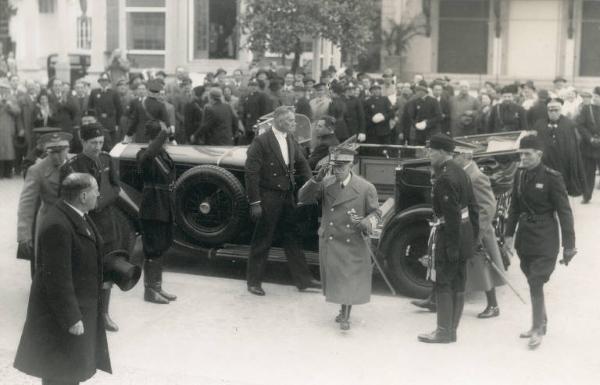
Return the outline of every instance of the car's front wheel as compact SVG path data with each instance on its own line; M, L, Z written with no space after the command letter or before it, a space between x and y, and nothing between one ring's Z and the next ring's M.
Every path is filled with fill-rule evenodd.
M237 178L230 172L220 167L212 165L201 165L188 170L178 178L175 188L175 213L177 223L186 234L202 244L213 245L219 245L233 240L239 235L243 225L248 222L248 205L243 186Z

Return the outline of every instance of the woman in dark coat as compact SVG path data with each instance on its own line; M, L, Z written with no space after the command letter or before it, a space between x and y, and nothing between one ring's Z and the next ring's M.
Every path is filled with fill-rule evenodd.
M73 384L90 379L98 369L111 373L111 367L103 321L100 312L99 294L102 283L101 245L102 239L92 222L85 219L83 213L95 206L98 194L98 185L91 175L73 173L63 181L61 194L70 202L59 201L48 213L40 225L38 263L31 289L26 320L14 364L15 368L27 374L44 379L42 384Z

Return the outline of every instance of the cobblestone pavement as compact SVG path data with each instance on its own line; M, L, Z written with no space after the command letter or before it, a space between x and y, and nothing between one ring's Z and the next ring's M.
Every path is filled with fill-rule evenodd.
M600 260L597 256L598 218L600 214L600 197L596 197L589 206L581 206L578 199L572 201L575 212L579 254L568 268L558 266L547 289L549 321L549 332L538 351L527 351L525 340L518 339L518 333L530 326L530 308L524 305L505 287L498 289L501 317L480 321L475 315L484 308L483 295L471 295L468 299L456 344L433 346L417 343L417 333L432 331L435 325L435 315L414 309L407 298L393 298L381 289L373 296L370 304L353 308L353 323L350 332L341 332L333 321L338 309L333 304L327 304L319 293L299 293L293 286L274 283L265 284L266 298L248 294L238 272L221 274L210 270L214 263L206 261L171 267L164 277L165 288L177 294L179 299L169 305L155 305L143 302L141 285L126 293L114 291L110 312L122 330L108 335L114 375L99 373L86 383L93 385L115 384L172 385L222 385L421 384L600 384L600 329L596 325L600 317L600 308L596 304ZM0 215L4 237L0 241L0 290L0 384L20 385L39 384L39 380L24 375L11 367L24 319L30 282L27 262L15 260L15 228L17 202L21 184L20 179L0 180ZM514 260L508 274L521 293L527 298L527 285L518 269L518 262ZM279 277L270 281L281 282Z

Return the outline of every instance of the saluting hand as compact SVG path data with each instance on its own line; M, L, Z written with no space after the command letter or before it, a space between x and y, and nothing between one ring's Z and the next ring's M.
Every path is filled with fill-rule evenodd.
M77 336L82 335L84 332L84 326L81 320L80 320L68 329L69 333Z
M329 169L329 165L327 163L326 165L322 165L318 170L317 174L314 177L315 182L320 182L323 180L327 173Z

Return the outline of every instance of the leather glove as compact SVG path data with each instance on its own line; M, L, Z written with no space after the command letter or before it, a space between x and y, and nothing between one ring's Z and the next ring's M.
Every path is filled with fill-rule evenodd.
M418 130L425 130L427 126L427 125L426 121L422 121L415 124L415 128Z
M372 224L370 220L370 218L366 217L359 221L357 225L357 226L361 231L363 234L367 235L371 234L372 230Z
M19 242L17 252L17 257L20 259L33 260L34 256L34 253L33 244L32 240L26 240L28 241L23 241Z
M126 144L131 143L132 143L133 139L132 136L125 136L123 139L122 143Z
M360 142L364 142L366 139L366 135L363 133L359 133L357 137L357 141Z
M385 120L385 116L381 113L376 113L372 118L372 122L376 124L381 122Z
M252 220L256 222L257 221L262 217L262 208L260 203L255 204L250 206L250 215Z
M565 249L567 248L563 249L563 257L560 261L560 263L566 265L564 266L568 266L568 265L573 258L577 253L577 249L576 248L570 249Z

